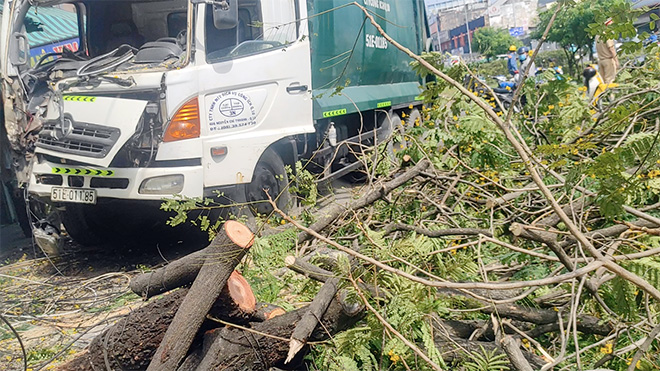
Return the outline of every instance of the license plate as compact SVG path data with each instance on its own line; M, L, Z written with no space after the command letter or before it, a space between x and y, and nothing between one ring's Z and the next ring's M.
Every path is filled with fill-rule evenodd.
M90 204L96 204L96 199L97 197L96 190L92 189L68 188L64 187L53 187L51 191L51 200L61 202L79 203Z

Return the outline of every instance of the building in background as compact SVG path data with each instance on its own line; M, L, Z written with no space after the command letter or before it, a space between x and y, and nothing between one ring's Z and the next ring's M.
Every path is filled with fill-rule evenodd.
M528 35L530 28L534 26L538 15L538 0L489 0L488 9L488 13L489 25L496 28L508 29L512 36L521 38Z
M522 38L527 37L536 20L538 13L539 2L544 3L551 2L547 0L426 0L427 10L431 26L431 36L433 40L433 44L439 46L440 50L454 54L468 54L470 47L470 40L476 29L487 26L506 29L515 37ZM468 32L471 37L468 41Z
M472 35L476 29L486 26L487 16L488 0L426 0L427 10L433 43L440 50L454 54L465 54L469 53ZM468 28L465 23L469 23L469 28L470 40L468 40Z

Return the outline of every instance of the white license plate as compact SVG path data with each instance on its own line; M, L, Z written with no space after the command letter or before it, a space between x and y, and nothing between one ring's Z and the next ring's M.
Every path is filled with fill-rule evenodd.
M75 203L96 204L96 200L97 196L96 190L92 189L69 188L63 187L53 187L51 191L51 200L54 201Z

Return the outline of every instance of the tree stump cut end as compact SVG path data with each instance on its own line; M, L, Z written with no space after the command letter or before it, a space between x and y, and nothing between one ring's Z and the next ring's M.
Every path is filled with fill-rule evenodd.
M247 280L237 271L233 271L230 276L227 282L227 287L231 298L241 310L247 313L253 313L256 309L256 298Z
M235 221L230 220L225 222L223 227L227 236L238 246L243 248L247 248L251 247L254 241L254 235L248 227L240 223Z

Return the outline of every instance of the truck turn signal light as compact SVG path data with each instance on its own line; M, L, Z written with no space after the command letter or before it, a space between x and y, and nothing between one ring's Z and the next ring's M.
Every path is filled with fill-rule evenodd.
M171 142L185 139L198 138L200 135L200 120L198 98L195 97L184 104L176 113L171 120L165 132L163 142Z

